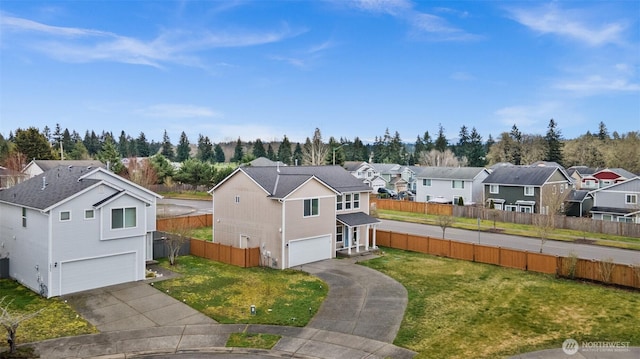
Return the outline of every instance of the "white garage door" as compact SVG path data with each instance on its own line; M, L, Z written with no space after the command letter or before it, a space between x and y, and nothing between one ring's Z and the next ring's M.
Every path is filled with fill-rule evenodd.
M128 253L74 261L61 263L61 295L122 283L128 282L136 280L136 253Z
M289 267L300 265L321 260L332 258L332 254L331 235L317 237L297 240L293 240L289 242Z

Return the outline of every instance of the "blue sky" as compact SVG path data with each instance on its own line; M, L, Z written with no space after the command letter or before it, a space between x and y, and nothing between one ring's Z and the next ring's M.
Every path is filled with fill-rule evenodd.
M318 126L326 140L331 136L370 141L388 128L410 143L427 130L435 137L441 122L448 138L455 139L462 125L477 129L485 141L490 133L495 138L516 124L522 133L545 134L550 117L556 120L564 138L574 138L588 131L596 132L602 120L611 132L640 131L640 1L501 2L497 1L227 1L5 1L0 2L0 133L5 135L19 127L53 128L56 123L84 135L85 130L112 131L117 136L122 129L135 138L143 131L148 139L161 140L165 128L174 144L183 130L193 143L201 133L215 142L233 140L280 140L285 134L293 141L303 141Z

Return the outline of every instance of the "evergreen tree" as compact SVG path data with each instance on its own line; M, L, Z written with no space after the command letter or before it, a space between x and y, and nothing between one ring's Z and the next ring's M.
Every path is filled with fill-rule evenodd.
M266 152L263 144L261 140L262 139L257 138L253 146L252 153L255 158L266 157Z
M483 167L487 164L486 157L487 153L483 144L481 135L478 132L474 126L469 137L469 151L467 156L468 162L469 167Z
M561 133L559 129L557 129L557 125L554 119L550 119L547 132L544 138L547 146L547 152L545 160L562 164L563 159L562 152L563 143L561 141Z
M455 149L456 156L460 159L465 158L469 159L470 154L471 150L471 141L468 129L464 124L460 129L458 142Z
M292 158L292 163L297 166L298 166L302 165L303 161L303 153L302 148L299 142L297 142L295 147Z
M104 141L102 147L97 156L100 161L106 165L107 165L108 169L115 173L120 173L125 169L121 161L121 158L116 145L113 139L109 136L107 136Z
M283 138L283 139L278 149L278 153L277 156L279 161L283 162L285 164L290 165L292 162L292 157L291 144L289 140L285 134Z
M136 155L139 157L149 157L150 155L150 150L149 143L146 138L144 132L140 132L140 134L136 140L135 139Z
M182 162L190 158L190 144L187 136L185 132L183 131L180 136L179 142L176 151L176 161L178 162Z
M434 146L435 149L440 152L445 152L448 146L448 141L444 133L444 129L442 125L440 123L439 126L438 136L435 141Z
M226 159L225 156L224 152L220 144L216 144L215 149L214 147L215 162L220 163L224 163Z
M602 122L600 122L599 125L598 139L602 141L608 140L609 138L608 129L607 131L606 125Z
M203 162L211 162L214 158L213 145L208 137L201 134L199 134L198 142L197 147L197 153L196 158Z
M334 165L340 165L340 166L344 165L345 159L344 147L339 147L342 146L333 136L330 137L328 145L329 149L325 162Z
M234 151L234 155L231 160L231 162L233 162L240 163L242 160L244 156L244 151L242 143L240 138L237 139Z
M173 147L172 145L169 137L166 130L164 130L163 138L161 148L161 153L162 157L168 161L173 161L175 156Z
M368 148L364 144L359 138L360 137L355 137L353 143L348 147L352 150L349 152L353 155L347 160L356 161L369 161L369 153Z
M158 184L164 184L168 179L173 177L174 173L174 170L167 158L161 154L151 157L150 163L156 173Z
M277 160L276 159L276 155L274 151L271 143L268 144L267 153L267 158L273 161Z
M512 140L512 143L509 149L510 151L510 156L511 160L514 165L522 165L522 144L523 140L522 138L522 134L517 127L516 124L514 124L510 133L510 136Z
M406 155L406 150L403 144L398 131L395 131L394 136L390 140L388 144L388 162L390 163L403 164L407 164L406 161L408 158Z
M434 150L434 145L431 136L428 131L425 131L424 135L423 136L422 141L424 145L424 151L426 152L430 152L433 148Z
M420 157L422 153L426 152L426 148L423 139L418 135L415 142L414 147L413 157L417 157L418 158Z
M495 142L491 134L489 134L487 141L485 144L485 153L489 153L489 152L491 148Z
M29 127L27 130L17 129L15 133L15 144L18 151L26 156L27 161L30 161L34 159L39 160L47 160L54 159L51 146L44 135L40 133L38 129L34 127Z

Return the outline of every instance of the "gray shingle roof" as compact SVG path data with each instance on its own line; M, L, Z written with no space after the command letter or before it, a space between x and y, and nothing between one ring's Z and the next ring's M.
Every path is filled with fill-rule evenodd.
M346 161L343 166L347 171L351 172L355 171L359 168L364 164L367 162L361 161Z
M272 196L278 198L283 198L296 188L309 179L314 176L339 193L352 192L371 191L371 188L339 166L288 166L286 167L244 167L240 169L254 180Z
M486 169L483 167L420 167L419 171L416 175L417 178L446 179L471 180L475 178L479 173Z
M28 180L20 183L10 188L0 191L0 202L12 203L17 205L39 209L45 209L101 181L90 179L77 180L91 170L84 166L78 167L58 166ZM43 183L46 184L43 189Z
M106 167L102 162L95 160L34 160L35 164L43 170L43 172L53 169L59 166L90 167Z
M336 217L336 219L346 225L351 227L358 226L366 224L373 224L381 222L377 218L369 216L363 212L354 212L356 213L338 214Z
M567 195L566 201L571 202L580 202L584 201L584 200L590 191L588 190L571 190L568 196Z
M520 185L541 186L549 179L554 172L560 170L556 167L528 167L517 166L513 167L500 167L495 169L482 183L489 184Z

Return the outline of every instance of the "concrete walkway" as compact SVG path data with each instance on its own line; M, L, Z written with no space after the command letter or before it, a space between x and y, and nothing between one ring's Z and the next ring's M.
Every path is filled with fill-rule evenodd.
M407 303L407 292L401 285L383 274L355 264L353 259L333 259L306 265L302 268L326 281L329 286L329 295L309 325L305 328L263 325L222 325L185 304L154 288L152 280L129 283L79 293L63 297L70 305L102 333L62 338L32 343L42 358L93 358L97 357L122 358L145 354L200 353L237 353L249 357L253 355L299 358L412 358L416 353L392 344L401 323ZM229 335L236 332L277 334L282 337L271 351L225 348ZM171 278L175 274L164 270L163 277L154 280Z

